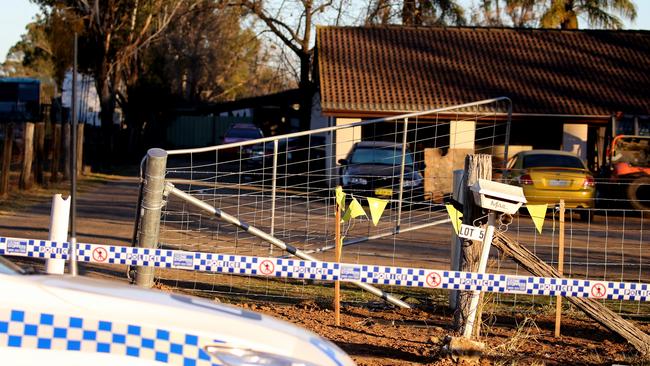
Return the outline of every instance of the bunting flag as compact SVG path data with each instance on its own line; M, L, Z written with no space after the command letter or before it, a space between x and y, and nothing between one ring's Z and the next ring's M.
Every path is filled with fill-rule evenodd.
M388 202L387 200L380 199L371 197L367 197L369 208L370 213L374 226L377 226L380 219Z
M348 208L345 212L342 221L348 221L353 218L363 215L367 217L367 216L361 205L355 198L354 197Z
M457 235L459 232L462 221L463 214L459 211L451 204L446 204L445 206L447 210L449 216L451 220L452 225Z
M337 186L335 191L336 197L336 202L339 207L340 210L344 210L345 208L345 199L346 193L344 193L341 186Z
M532 219L537 230L541 235L542 229L546 214L547 209L549 204L541 204L537 205L525 205Z

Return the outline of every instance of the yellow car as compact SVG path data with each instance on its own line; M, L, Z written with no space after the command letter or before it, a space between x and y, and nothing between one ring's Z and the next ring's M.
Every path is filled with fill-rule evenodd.
M581 159L572 153L552 150L531 150L517 153L509 160L504 178L507 183L522 187L526 198L529 204L542 204L557 205L562 198L567 208L583 208L587 209L594 208L596 195L594 178ZM591 217L591 210L580 210L580 217L585 220Z

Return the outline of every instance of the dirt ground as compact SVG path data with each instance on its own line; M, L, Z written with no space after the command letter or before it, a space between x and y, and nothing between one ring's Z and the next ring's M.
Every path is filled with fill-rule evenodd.
M246 301L236 300L238 305L275 316L303 326L330 339L351 355L359 365L457 365L443 350L446 335L455 335L451 328L454 315L441 304L421 303L411 310L397 310L382 304L343 304L341 326L334 326L334 316L328 304L306 301L295 304L281 304L276 302ZM563 317L562 337L553 338L554 320L553 312L523 313L519 314L515 312L491 314L483 327L482 341L486 343L486 350L480 361L481 365L583 365L650 364L641 360L624 340L578 314L574 318ZM124 245L131 240L137 193L137 178L93 175L82 179L78 203L78 240L84 242ZM35 190L26 195L12 195L8 200L0 201L0 236L47 238L51 193L65 192L67 186L61 185L47 190ZM94 271L89 267L87 273L122 280L122 272ZM645 322L637 323L646 333L650 332L650 323L646 317ZM224 298L223 302L233 302Z

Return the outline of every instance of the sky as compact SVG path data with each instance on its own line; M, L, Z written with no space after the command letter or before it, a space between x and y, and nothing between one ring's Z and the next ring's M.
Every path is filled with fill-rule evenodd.
M4 62L7 53L10 47L20 40L21 35L25 33L25 26L34 19L35 14L37 14L39 10L37 6L28 0L0 0L3 6L0 15L0 62ZM637 19L635 22L626 24L626 29L639 29L650 30L650 0L636 0L637 8ZM461 0L460 2L466 5L471 5L474 0Z

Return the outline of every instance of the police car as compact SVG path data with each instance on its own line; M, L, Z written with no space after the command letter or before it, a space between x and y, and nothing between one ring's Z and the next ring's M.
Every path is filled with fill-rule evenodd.
M193 366L206 365L333 366L355 365L353 361L335 345L313 333L282 321L250 311L197 298L138 288L117 283L77 277L28 274L0 256L0 365L82 365L86 366L131 365L172 365Z

